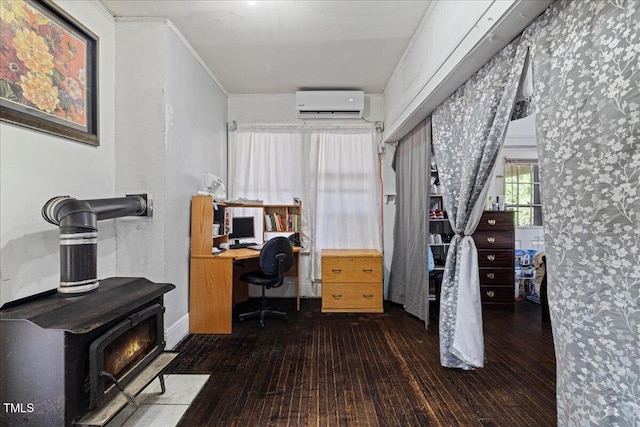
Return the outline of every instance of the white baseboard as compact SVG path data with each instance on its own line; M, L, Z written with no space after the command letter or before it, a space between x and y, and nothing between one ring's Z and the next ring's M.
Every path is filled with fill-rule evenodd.
M165 329L166 345L166 350L173 350L189 333L189 312L181 318L172 325Z

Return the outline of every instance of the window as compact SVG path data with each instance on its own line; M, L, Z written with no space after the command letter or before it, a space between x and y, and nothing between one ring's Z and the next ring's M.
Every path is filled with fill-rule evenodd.
M377 157L377 145L371 129L347 129L325 129L311 133L311 147L313 159L309 159L314 165L309 167L313 174L311 179L315 181L315 194L309 194L310 198L315 198L315 239L313 243L316 249L357 247L381 249L379 175Z
M520 227L541 226L542 221L539 171L538 160L533 160L505 159L505 202L506 210L510 210L515 211L516 226Z
M344 248L353 247L382 249L378 157L376 137L370 125L356 126L298 126L259 125L244 127L230 133L229 157L230 187L231 198L261 199L268 203L291 203L293 197L301 197L304 211L303 234L303 246L311 248L311 267L309 273L312 280L319 279L321 271L321 250L325 248Z
M308 157L304 150L306 144L300 131L295 129L283 127L270 129L239 129L230 133L229 158L229 183L230 199L244 198L251 199L258 199L274 204L278 203L285 204L292 203L293 197L301 197L305 188L304 183L305 170L304 165L300 160Z

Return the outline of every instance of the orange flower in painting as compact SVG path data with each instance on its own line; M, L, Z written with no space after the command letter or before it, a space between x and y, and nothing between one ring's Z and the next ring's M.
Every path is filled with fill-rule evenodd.
M48 47L44 39L34 32L27 29L16 31L14 42L14 46L16 50L18 58L23 61L26 66L33 72L43 74L51 74L54 67L53 56L49 51Z
M21 85L23 92L23 97L33 103L38 109L51 113L57 109L59 102L59 95L58 88L52 84L51 78L37 73L28 72L26 76L21 76Z

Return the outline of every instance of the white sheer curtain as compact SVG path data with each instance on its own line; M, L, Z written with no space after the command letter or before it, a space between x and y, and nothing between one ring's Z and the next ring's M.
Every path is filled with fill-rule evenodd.
M293 203L293 197L301 197L303 212L303 245L311 254L312 261L309 279L320 279L320 253L323 248L359 248L382 249L380 179L377 152L377 137L371 125L329 125L309 127L301 126L256 125L252 126L239 126L237 130L230 132L229 161L229 198L261 199L268 203Z
M370 127L365 128L344 128L315 130L311 132L310 144L309 167L310 177L308 190L310 231L313 237L312 266L312 276L315 280L320 278L321 249L364 248L382 250L380 177L378 165L376 135Z
M304 135L298 127L260 127L240 128L230 133L229 166L229 199L245 198L250 199L261 199L268 203L279 204L293 204L293 197L302 197L305 187L305 160L308 156L307 151L308 144L303 143L303 139L308 139L308 135Z

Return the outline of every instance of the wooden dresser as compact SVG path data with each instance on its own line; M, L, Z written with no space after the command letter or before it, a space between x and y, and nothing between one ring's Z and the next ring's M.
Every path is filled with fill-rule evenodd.
M481 297L483 308L500 309L514 309L515 258L515 242L514 213L510 211L485 211L473 236L478 251Z
M322 312L351 312L368 313L383 312L383 290L382 255L378 250L362 249L324 249L322 253Z

